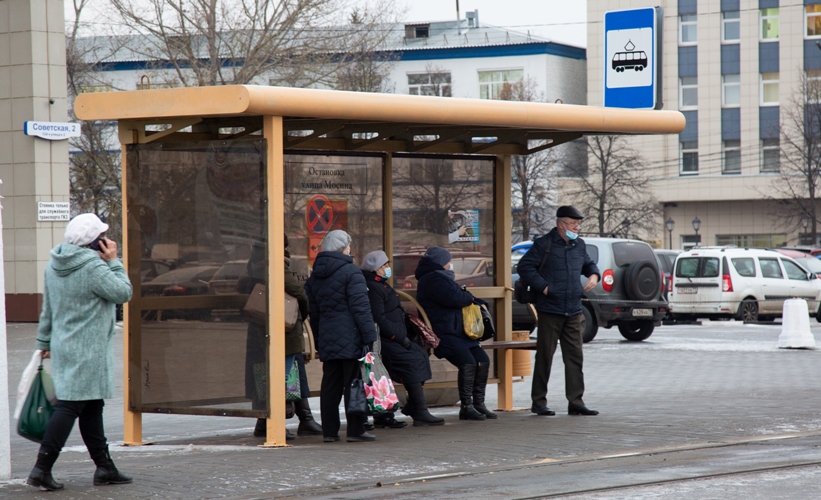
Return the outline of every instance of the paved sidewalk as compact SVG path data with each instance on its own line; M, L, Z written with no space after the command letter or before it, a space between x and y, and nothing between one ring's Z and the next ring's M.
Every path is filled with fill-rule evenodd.
M299 494L351 484L389 484L402 479L580 457L593 457L644 450L662 449L788 433L821 431L821 393L816 389L821 376L821 352L775 350L779 327L711 324L700 327L663 327L644 343L625 343L617 331L601 330L595 342L585 346L586 402L603 413L595 417L569 417L565 410L563 367L558 353L554 364L549 403L559 415L541 418L526 411L504 412L497 421L459 422L455 407L433 409L433 413L447 418L445 427L375 430L379 440L373 443L322 443L320 438L298 438L290 448L259 449L262 439L251 437L252 419L154 415L144 415L144 436L157 444L141 447L112 446L113 459L123 471L134 476L134 485L97 487L91 486L92 467L76 429L55 467L55 477L67 485L63 492L41 493L22 484L35 459L37 445L12 435L13 481L0 487L0 498L266 498ZM21 370L30 357L34 325L9 325L9 350L12 397ZM122 437L122 398L109 401L106 407L106 430L113 443ZM529 408L530 379L515 385L515 405ZM318 400L311 400L318 417ZM813 321L814 334L821 331Z

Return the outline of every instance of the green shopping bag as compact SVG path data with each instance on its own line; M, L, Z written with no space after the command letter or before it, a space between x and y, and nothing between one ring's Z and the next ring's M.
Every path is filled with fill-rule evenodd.
M286 379L286 401L297 401L302 399L301 392L301 388L299 374L299 368L295 360L295 355L286 356L286 369L288 369L288 362L290 359L290 368L287 372Z
M49 389L53 394L53 383L50 375L44 371L41 363L32 384L25 402L18 422L18 426L17 430L19 435L34 442L40 443L44 436L49 419L54 412L54 409L48 398Z

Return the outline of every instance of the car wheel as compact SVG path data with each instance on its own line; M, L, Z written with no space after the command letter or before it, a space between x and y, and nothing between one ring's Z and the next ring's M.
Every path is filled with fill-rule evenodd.
M585 327L583 333L583 342L587 343L593 340L597 336L598 327L595 316L588 307L582 307L585 323Z
M742 301L739 307L739 311L738 315L741 320L745 323L754 323L758 321L758 309L757 302L752 299L746 299Z
M655 327L652 321L642 321L640 322L635 322L627 324L622 324L618 325L619 330L624 338L630 341L642 341L650 337L654 330Z

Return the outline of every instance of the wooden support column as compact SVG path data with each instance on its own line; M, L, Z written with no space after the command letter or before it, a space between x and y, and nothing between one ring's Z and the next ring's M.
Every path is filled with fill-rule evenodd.
M495 285L504 289L504 298L496 299L496 341L512 341L512 294L511 255L510 251L512 226L511 211L511 164L509 155L501 155L496 157L495 168ZM500 348L497 352L498 404L498 408L502 410L513 410L512 363L512 350Z
M263 133L267 143L267 201L268 293L268 325L269 347L268 402L267 435L264 447L278 447L287 446L285 435L285 325L281 318L285 317L284 264L285 255L284 240L284 144L283 118L279 116L263 116Z

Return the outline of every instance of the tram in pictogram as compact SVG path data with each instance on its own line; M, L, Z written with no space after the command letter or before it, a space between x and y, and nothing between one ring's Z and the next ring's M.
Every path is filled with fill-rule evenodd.
M637 51L635 45L629 40L625 47L625 51L615 53L611 63L614 70L618 72L623 72L627 69L633 69L636 71L642 71L648 66L648 59L646 53L643 51Z

